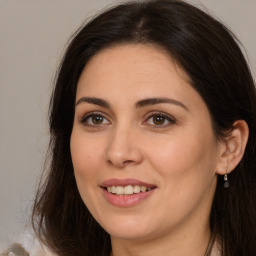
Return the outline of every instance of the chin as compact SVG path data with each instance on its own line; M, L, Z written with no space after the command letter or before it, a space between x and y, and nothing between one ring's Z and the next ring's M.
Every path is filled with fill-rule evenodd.
M101 224L102 226L111 237L116 237L116 238L132 240L134 239L137 240L149 237L154 233L153 230L154 229L151 223L141 219L135 218L136 219L129 217L131 218L113 218L114 220L107 222L109 223Z
M125 228L120 230L112 229L111 228L110 232L108 232L111 237L114 237L119 239L130 240L142 240L148 238L152 236L152 233L147 230L134 229L132 230L128 228Z

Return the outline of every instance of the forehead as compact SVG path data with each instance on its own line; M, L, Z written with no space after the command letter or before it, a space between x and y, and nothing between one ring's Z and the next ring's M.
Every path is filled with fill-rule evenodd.
M138 89L156 89L165 86L171 87L175 84L179 84L181 83L188 84L189 79L185 72L181 69L171 57L169 53L163 49L159 47L151 45L135 44L123 44L104 49L92 57L86 65L81 75L78 83L77 94L86 89L88 93L93 89L96 92L107 92L109 88L115 88L124 87L122 88L132 87Z

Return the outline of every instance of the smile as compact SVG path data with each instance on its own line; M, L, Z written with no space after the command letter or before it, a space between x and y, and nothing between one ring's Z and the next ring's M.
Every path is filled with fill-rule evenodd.
M119 207L131 207L139 204L147 199L148 200L157 188L156 185L150 184L134 179L111 179L102 183L100 186L102 188L104 199L105 197L106 201L112 205Z
M130 195L135 194L142 193L148 191L149 191L153 188L149 187L136 185L135 186L131 185L126 185L128 186L109 186L107 187L107 191L113 194L114 194L122 196Z

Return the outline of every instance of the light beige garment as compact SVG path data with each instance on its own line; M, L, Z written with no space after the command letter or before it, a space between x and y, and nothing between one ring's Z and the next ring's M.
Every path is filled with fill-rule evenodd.
M15 243L11 245L5 250L0 254L0 256L29 256L29 253L25 250L21 244Z
M216 242L215 242L212 249L211 254L210 256L221 256L221 252L219 244Z
M24 248L21 244L15 243L11 245L8 248L2 252L0 252L0 256L57 256L55 255L41 245L42 244L37 243L32 247L30 248L29 252L26 250Z

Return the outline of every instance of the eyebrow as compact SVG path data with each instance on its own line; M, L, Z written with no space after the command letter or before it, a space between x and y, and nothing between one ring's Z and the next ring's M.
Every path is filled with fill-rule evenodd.
M164 103L173 104L181 107L188 111L189 111L188 107L183 104L182 102L169 98L149 98L141 100L136 103L136 108L139 108L151 105L154 105Z
M136 108L140 108L152 105L163 104L161 103L173 104L181 107L188 111L189 111L188 107L183 104L182 102L169 98L147 98L136 102L135 106ZM110 103L107 102L107 101L100 98L92 97L82 97L76 102L76 106L84 102L100 106L106 108L110 108Z
M76 106L83 102L89 103L91 104L98 105L105 108L110 108L110 104L106 101L102 99L93 97L84 97L80 98L76 103Z

